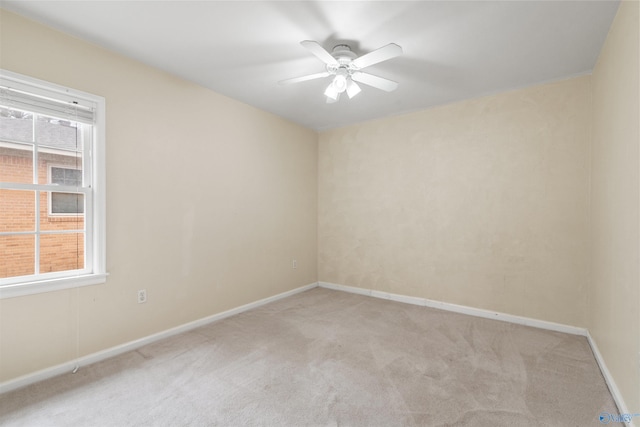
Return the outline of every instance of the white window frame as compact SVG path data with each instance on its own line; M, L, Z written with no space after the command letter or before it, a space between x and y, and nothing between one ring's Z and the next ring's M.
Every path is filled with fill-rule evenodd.
M0 69L0 90L4 87L48 98L92 108L94 112L91 141L83 154L83 160L91 164L91 175L82 174L89 184L80 189L69 188L69 191L85 193L85 268L81 270L74 270L14 277L0 278L0 299L40 293L102 283L106 282L106 219L105 122L105 99L102 97ZM0 183L0 189L28 190L35 191L51 191L51 184ZM36 114L41 113L34 110Z

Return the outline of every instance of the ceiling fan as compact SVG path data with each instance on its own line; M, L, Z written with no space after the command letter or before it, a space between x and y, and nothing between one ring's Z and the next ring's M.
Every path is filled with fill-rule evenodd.
M362 90L356 82L389 92L395 90L398 86L397 82L361 71L362 69L398 56L404 53L399 45L392 43L359 57L345 44L340 44L334 47L330 53L317 42L307 40L300 43L326 65L326 71L309 75L287 79L279 82L280 85L284 85L332 76L335 76L324 93L327 97L327 103L337 102L341 94L345 92L351 99Z

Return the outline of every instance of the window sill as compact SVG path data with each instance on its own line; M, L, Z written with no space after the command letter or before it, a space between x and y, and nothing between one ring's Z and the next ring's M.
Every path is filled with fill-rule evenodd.
M10 298L61 290L97 284L105 283L108 273L103 273L99 274L89 274L80 276L60 278L20 283L21 284L5 285L0 287L0 299Z

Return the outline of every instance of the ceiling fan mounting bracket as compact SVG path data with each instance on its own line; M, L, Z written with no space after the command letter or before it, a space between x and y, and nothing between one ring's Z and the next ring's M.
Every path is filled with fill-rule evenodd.
M351 49L349 45L343 44L339 44L334 47L331 54L338 62L341 65L349 65L353 60L357 58L357 56Z
M332 55L336 58L343 57L347 57L353 59L355 59L357 56L351 49L349 45L344 44L340 44L335 46L332 50Z

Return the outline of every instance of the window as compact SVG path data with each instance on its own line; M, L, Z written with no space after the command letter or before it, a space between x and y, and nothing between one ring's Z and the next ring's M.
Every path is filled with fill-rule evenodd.
M16 74L0 69L0 258L0 298L9 297L77 286L105 282L105 213L104 124L105 104L103 98Z
M71 193L51 192L49 200L49 215L53 216L56 215L84 214L84 205L81 196ZM82 173L81 169L69 168L58 166L49 165L50 184L73 186L78 187L82 185Z

